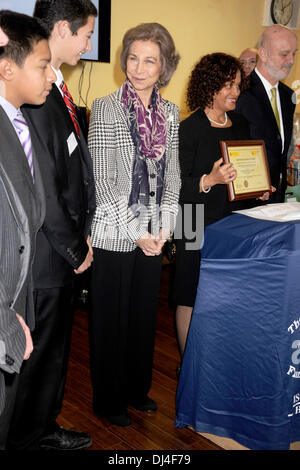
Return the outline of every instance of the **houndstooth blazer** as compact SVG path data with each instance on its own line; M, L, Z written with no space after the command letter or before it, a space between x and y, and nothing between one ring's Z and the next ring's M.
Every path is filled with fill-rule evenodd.
M135 155L135 149L121 101L123 86L119 90L105 97L95 100L92 106L88 140L89 149L92 157L96 190L96 210L92 224L91 233L91 239L93 247L114 251L133 251L136 247L136 241L148 231L148 223L151 218L152 233L157 234L160 228L168 228L171 234L175 227L181 181L178 154L178 135L179 117L178 106L163 99L167 123L166 163L163 192L158 217L156 203L156 169L155 164L151 159L147 159L147 166L149 178L149 205L147 210L137 218L128 206L132 183L133 164Z

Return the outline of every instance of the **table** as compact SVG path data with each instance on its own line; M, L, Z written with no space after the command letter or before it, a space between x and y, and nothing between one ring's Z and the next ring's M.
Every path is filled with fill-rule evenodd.
M300 221L284 223L259 220L239 214L234 214L206 228L197 295L181 369L176 399L176 427L192 426L196 431L228 437L253 450L288 450L291 442L300 441Z

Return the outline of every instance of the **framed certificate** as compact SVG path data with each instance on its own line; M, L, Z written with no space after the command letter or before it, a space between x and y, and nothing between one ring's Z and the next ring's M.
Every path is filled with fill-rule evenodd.
M237 172L237 176L235 180L227 185L229 200L232 201L244 199L257 198L269 191L271 195L271 183L264 142L263 140L257 140L245 141L242 140L238 141L220 141L222 155L224 163L231 163Z

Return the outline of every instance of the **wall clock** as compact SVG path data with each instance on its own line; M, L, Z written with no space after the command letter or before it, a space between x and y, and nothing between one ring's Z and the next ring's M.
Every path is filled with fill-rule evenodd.
M298 29L299 25L300 15L300 0L265 0L264 9L263 19L262 26L269 26L276 23L284 25L292 29Z
M291 0L272 0L270 8L270 11L271 17L274 23L282 24L283 25L287 25L290 21L292 16L293 10L293 1Z

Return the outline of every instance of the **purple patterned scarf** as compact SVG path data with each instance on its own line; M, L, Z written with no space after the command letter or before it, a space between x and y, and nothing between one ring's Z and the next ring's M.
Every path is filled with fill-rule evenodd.
M133 175L132 190L129 201L129 206L139 203L147 206L149 201L149 189L148 174L146 162L146 158L150 158L155 161L157 176L157 185L156 204L160 203L163 188L163 184L165 165L165 152L167 136L166 119L162 98L156 85L152 91L150 110L151 118L149 115L137 93L130 81L127 79L123 86L122 99L123 106L127 119L132 138L135 145L135 160L133 166Z
M166 117L164 112L164 108L161 96L157 87L154 87L150 106L151 118L151 122L148 113L130 81L126 80L123 89L122 101L125 111L131 108L132 103L136 118L137 124L140 137L142 154L148 158L154 158L158 160L162 158L165 151L167 134L166 131Z

